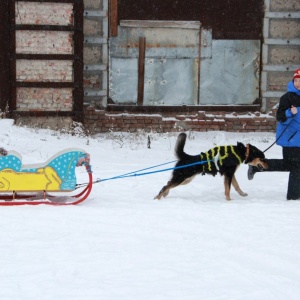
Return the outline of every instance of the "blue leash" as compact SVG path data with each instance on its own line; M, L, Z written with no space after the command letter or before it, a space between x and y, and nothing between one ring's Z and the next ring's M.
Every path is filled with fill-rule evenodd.
M94 182L93 183L103 182L104 181L116 179L131 177L135 177L140 176L152 174L166 171L179 169L188 167L200 164L204 164L208 162L212 162L215 160L207 160L205 161L201 161L194 163L180 166L176 167L168 168L154 171L146 172L141 172L143 171L151 169L164 165L176 162L177 161L173 161L158 165L135 171L131 172L121 175L108 178L100 179L98 179Z
M154 168L168 164L176 162L176 160L173 161L157 165L150 167L135 171L123 174L123 175L116 176L108 178L102 179L96 179L96 181L91 182L94 183L98 183L104 181L116 179L130 177L136 176L140 176L140 175L135 173L139 172ZM86 184L88 183L84 183L80 184L77 184L76 187L77 188L88 185ZM143 175L147 174L149 173L143 173ZM162 172L163 170L159 171ZM154 173L153 171L152 173Z
M104 181L114 179L129 177L134 176L138 176L140 175L135 175L136 173L151 169L165 165L176 162L176 160L173 161L161 164L146 168L135 171L133 171L128 173L122 174L124 175L115 176L110 178L102 179L97 179L96 183L97 182Z

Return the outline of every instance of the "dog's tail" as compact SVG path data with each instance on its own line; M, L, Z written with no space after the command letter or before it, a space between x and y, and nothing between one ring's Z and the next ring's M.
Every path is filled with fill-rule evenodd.
M178 159L180 159L185 155L184 148L186 140L187 135L185 134L187 133L180 133L177 139L175 147L175 154Z

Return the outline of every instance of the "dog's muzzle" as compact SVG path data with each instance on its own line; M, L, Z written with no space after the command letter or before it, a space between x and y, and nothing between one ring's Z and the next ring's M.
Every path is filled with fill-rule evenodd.
M261 161L260 159L261 163L258 163L256 167L261 171L268 169L268 164L267 159L261 159Z

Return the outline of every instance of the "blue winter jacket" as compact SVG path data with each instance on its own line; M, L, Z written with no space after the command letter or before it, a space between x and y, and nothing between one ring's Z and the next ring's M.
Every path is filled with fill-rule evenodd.
M288 83L287 89L287 93L283 95L280 99L279 105L276 116L278 123L276 133L277 144L284 147L300 147L300 91L296 89L292 81ZM291 106L297 107L298 111L296 115L291 114Z

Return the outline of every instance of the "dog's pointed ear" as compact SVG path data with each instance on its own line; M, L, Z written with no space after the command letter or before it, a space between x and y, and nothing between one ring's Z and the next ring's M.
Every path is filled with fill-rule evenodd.
M244 150L246 148L244 144L240 142L237 142L237 147L242 150Z

